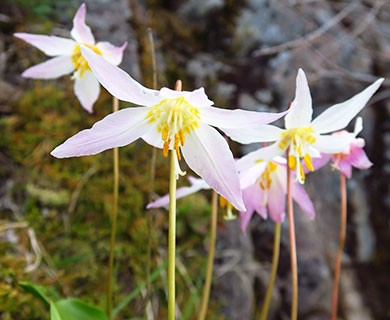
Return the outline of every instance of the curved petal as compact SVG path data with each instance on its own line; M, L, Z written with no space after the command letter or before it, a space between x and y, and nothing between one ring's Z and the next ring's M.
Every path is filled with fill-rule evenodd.
M268 190L267 199L269 215L272 220L276 222L283 222L285 218L285 208L286 196L280 183L278 179L273 179L271 185L270 189Z
M232 129L220 128L221 130L233 140L243 144L263 142L270 142L278 140L278 139L284 130L272 125L261 125L254 127L248 127L236 128Z
M149 125L145 117L150 108L126 108L109 115L100 121L96 122L90 129L86 129L81 131L67 140L51 152L54 157L63 158L83 156L96 154L111 148L124 146L129 144L142 136L145 131L149 129Z
M316 138L316 142L312 146L320 152L323 153L333 154L343 152L345 149L349 147L350 143L355 139L354 134L348 133L349 134L335 135L318 135Z
M151 127L149 131L148 131L141 137L145 142L154 147L161 149L163 149L164 142L162 139L161 133L158 133L157 128L155 127Z
M372 96L378 89L382 83L384 79L379 79L371 85L361 92L343 103L337 104L331 107L326 110L315 119L313 121L311 125L314 130L320 134L327 133L339 130L345 128L349 123L363 108Z
M255 164L251 167L245 170L242 170L239 174L241 190L247 188L252 185L256 184L257 181L266 168L267 162L260 162L262 163L257 163Z
M316 214L315 211L314 206L308 195L302 186L298 185L297 183L293 183L292 188L292 196L295 201L300 207L305 214L307 214L310 219L314 219Z
M349 179L352 177L352 167L350 163L345 159L341 158L337 163L334 163L334 167L339 170L341 174L342 174Z
M144 87L132 78L124 71L110 63L100 56L95 53L91 50L83 46L81 49L82 54L87 61L98 81L114 96L121 100L144 106L151 106L158 103L161 99L157 90L152 90Z
M199 181L199 182L194 183L190 186L182 187L177 189L176 192L176 199L179 199L204 189L210 189L210 187L201 179L195 179ZM169 194L167 194L162 197L148 204L146 208L148 209L152 208L156 208L165 207L169 205Z
M271 145L260 149L250 153L237 160L236 163L237 169L241 172L250 168L255 165L264 161L265 162L272 160L275 157L283 154L284 150L282 150L279 148L277 143L275 143Z
M286 129L289 129L299 127L304 127L309 125L311 121L313 109L312 108L312 101L309 87L307 81L306 75L302 69L299 69L298 74L296 80L296 91L294 100L291 104L290 109L291 110L285 118L285 125Z
M79 8L76 13L73 20L73 27L71 31L71 36L79 43L89 44L91 45L95 44L95 40L90 28L85 24L86 8L86 6L84 2Z
M74 70L74 66L70 56L58 56L37 65L31 67L26 70L21 75L26 78L39 79L52 79L60 77L69 74Z
M198 108L203 108L213 106L214 102L208 98L203 87L202 87L192 91L185 95L187 101L192 105Z
M91 71L87 70L84 74L83 77L75 79L74 88L75 93L80 102L84 109L90 113L92 113L93 109L93 105L99 97L100 89L100 85L99 83Z
M101 52L104 59L108 61L112 64L114 65L118 65L122 62L123 53L127 46L127 42L124 43L121 47L117 47L113 45L108 42L98 42L96 46Z
M264 125L277 120L289 112L287 111L279 113L261 112L242 110L241 109L231 110L219 108L211 107L200 109L202 121L212 126L220 128L223 130L226 129L239 129L251 127L257 127L261 125Z
M34 46L49 56L69 55L69 56L73 54L73 50L75 49L76 43L74 40L54 36L40 35L24 33L15 33L14 36L21 39Z
M373 164L369 159L367 155L363 149L362 148L351 146L351 151L348 157L348 160L353 167L360 169L366 169L370 168Z
M186 141L182 149L183 156L190 168L202 178L207 184L224 197L235 207L239 210L246 210L243 203L237 170L234 161L233 156L225 139L213 128L201 123L199 127L189 135L186 135Z

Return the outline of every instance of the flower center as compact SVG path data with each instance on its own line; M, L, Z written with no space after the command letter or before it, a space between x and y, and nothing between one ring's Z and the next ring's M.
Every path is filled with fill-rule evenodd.
M312 145L316 142L316 138L315 131L309 126L306 127L289 129L284 131L281 135L280 140L278 145L280 149L284 150L288 147L290 147L288 159L288 165L292 170L296 170L297 174L297 178L300 183L303 183L305 179L305 175L303 167L301 161L303 159L307 167L310 171L314 171L310 154L307 151L308 145Z
M73 77L76 78L82 78L87 70L91 70L86 59L82 56L81 51L80 44L77 44L73 51L73 54L71 58L75 68L75 71ZM84 45L89 48L97 54L101 56L102 56L102 53L97 46L93 45L85 44Z
M190 133L199 126L200 117L198 108L195 107L186 101L184 97L165 99L158 104L152 107L146 117L151 122L157 122L157 130L161 135L162 140L164 141L163 150L164 157L168 157L168 150L175 150L179 161L181 158L180 149L185 143L185 135Z
M268 162L266 168L263 172L260 177L260 185L261 189L265 191L266 190L270 188L272 182L271 173L277 170L277 164L276 164L272 162Z

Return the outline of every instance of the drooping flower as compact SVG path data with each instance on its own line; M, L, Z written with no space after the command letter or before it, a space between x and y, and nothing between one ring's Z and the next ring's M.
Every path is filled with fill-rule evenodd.
M338 153L332 154L321 154L321 158L316 159L313 161L313 165L316 169L322 167L331 160L332 162L332 167L337 170L342 174L349 179L352 177L352 168L362 169L366 169L370 168L373 164L368 158L364 150L363 149L365 145L365 140L362 138L357 138L357 135L362 131L363 127L363 121L361 117L358 117L355 124L355 128L353 134L354 138L348 146L342 151ZM351 135L347 131L344 130L333 133L333 135Z
M379 79L364 90L346 101L332 106L322 113L316 119L312 120L312 104L310 92L305 74L302 69L299 69L296 81L296 91L295 98L291 104L290 111L285 118L285 125L286 129L281 129L275 126L267 125L256 128L248 127L240 131L234 131L221 127L221 129L233 139L241 143L266 142L277 141L271 145L253 152L245 157L245 163L248 168L252 166L260 159L267 161L285 153L287 149L289 150L288 157L288 164L296 173L297 180L301 183L304 183L305 175L301 161L302 159L309 170L313 171L312 158L316 158L320 157L320 153L338 153L343 151L351 142L354 138L353 134L339 135L323 135L345 128L353 118L357 115L380 86L384 79ZM244 160L241 160L241 166L244 166Z
M232 154L226 141L212 126L217 126L221 123L233 130L238 130L246 126L256 126L274 121L286 113L277 114L253 112L241 110L230 111L212 107L213 102L208 99L203 88L192 91L175 91L164 87L159 91L146 88L137 82L121 69L109 63L86 47L81 47L82 53L87 60L96 77L105 88L118 99L144 106L123 109L108 116L94 125L91 129L83 130L52 151L53 156L60 158L89 155L95 154L111 148L127 145L139 138L143 139L148 143L163 150L163 154L167 156L169 150L174 150L178 161L183 156L190 168L203 179L206 183L231 202L236 208L244 210L238 176ZM182 173L177 164L177 175Z
M84 109L91 113L93 110L93 105L96 101L100 92L100 85L91 71L87 62L81 54L81 45L87 46L112 64L119 65L122 60L123 52L127 45L127 42L120 47L114 46L108 42L100 42L96 43L90 28L85 24L86 6L83 2L77 11L73 20L73 27L70 33L73 39L63 38L59 37L24 33L15 33L14 36L21 39L34 46L49 56L55 57L44 62L29 68L22 73L22 77L37 79L52 79L73 73L72 78L74 81L74 91L77 97Z
M241 228L244 233L252 217L255 212L265 219L269 215L272 220L276 222L283 222L285 218L285 208L287 189L287 172L286 168L287 162L285 158L277 157L270 161L262 162L262 161L255 163L252 167L240 166L246 162L245 157L249 157L252 155L247 155L237 161L237 165L239 172L240 180L240 184L243 191L243 200L247 211L240 211L241 224ZM303 187L296 182L292 182L292 196L304 213L308 215L310 219L314 219L315 213L313 204Z

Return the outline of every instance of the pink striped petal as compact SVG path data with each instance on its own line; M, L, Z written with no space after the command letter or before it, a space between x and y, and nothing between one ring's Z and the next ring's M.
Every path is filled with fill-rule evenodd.
M26 78L39 79L52 79L60 77L69 74L74 70L74 66L72 61L69 56L59 56L48 60L44 62L29 68L22 73L22 76Z
M202 190L206 190L211 188L201 179L197 179L192 177L188 177L188 178L191 182L191 186L182 187L177 189L176 192L176 199L179 199ZM148 204L146 208L148 209L153 208L157 208L164 207L168 206L170 201L169 198L170 196L171 195L167 194L162 197Z
M359 147L352 145L351 147L351 151L349 155L348 160L353 167L360 169L366 169L370 168L373 164L368 158L367 155L363 149Z
M87 70L84 74L83 77L75 79L74 88L75 93L84 109L90 113L92 113L94 104L99 97L100 89L100 85L99 83L91 71Z
M71 56L76 45L76 42L70 39L63 38L55 36L40 35L24 33L15 33L14 36L21 39L34 46L49 56L55 56L66 55Z
M299 69L298 74L296 80L296 89L295 98L291 104L289 113L285 118L285 125L286 129L308 126L311 122L313 109L312 108L312 101L309 87L307 81L306 75L302 69Z
M146 88L130 77L127 73L109 62L86 47L82 47L81 51L84 57L88 62L95 76L102 85L114 96L121 100L144 106L151 106L157 104L161 99L159 91Z
M117 47L113 45L108 42L98 42L96 46L101 52L104 59L108 61L112 64L114 65L118 65L122 62L123 53L127 46L127 42L124 43L121 47Z
M296 183L293 183L292 188L292 196L295 201L299 205L302 210L309 218L313 220L315 217L315 211L314 206L308 195L304 189L303 187Z
M342 159L338 159L338 161L334 163L336 167L340 172L342 174L349 179L352 177L352 167L348 160L344 158L340 158Z
M129 144L143 135L146 130L148 130L150 125L145 118L150 109L143 107L141 108L126 108L111 114L107 116L102 120L95 123L92 128L83 130L70 138L51 152L54 157L63 158L83 156L96 154L111 148L124 146Z
M199 127L189 135L186 135L186 140L185 145L181 149L185 160L191 169L202 178L207 184L224 197L235 207L239 210L245 210L240 189L239 179L232 154L226 141L215 129L205 124L201 123Z
M86 6L84 2L79 8L77 11L73 20L73 27L71 31L71 36L79 43L88 44L92 45L95 44L95 40L91 30L85 23L86 11Z
M270 187L267 194L267 200L268 205L269 215L272 220L276 222L283 222L285 218L285 209L286 195L281 184L278 179L273 179Z

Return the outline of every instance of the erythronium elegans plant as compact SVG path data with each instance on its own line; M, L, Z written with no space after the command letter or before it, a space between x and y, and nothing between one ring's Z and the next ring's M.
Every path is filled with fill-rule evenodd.
M364 90L343 103L336 104L326 110L312 121L312 103L310 91L304 71L299 69L296 81L296 89L295 98L291 104L290 111L285 118L285 125L286 129L281 129L277 127L269 125L256 128L249 127L239 132L230 130L222 127L221 129L233 139L241 143L268 142L277 141L271 145L253 152L246 157L246 164L249 168L260 159L265 160L270 160L279 155L283 155L288 149L288 164L291 169L296 171L296 178L300 183L304 183L305 176L301 160L303 159L308 169L313 171L312 158L319 158L323 152L332 154L342 152L351 142L354 138L353 134L339 135L325 135L325 134L340 130L346 127L349 123L362 109L380 86L384 79L379 79Z
M247 211L240 211L241 223L241 228L244 233L255 211L263 218L266 219L269 212L270 218L277 223L283 222L285 218L285 213L287 186L286 168L287 162L285 158L277 157L270 161L259 162L248 168L241 169L241 163L245 164L247 155L243 157L236 162L240 178L240 184L243 191L243 200ZM292 196L304 213L306 213L310 219L314 219L315 215L314 206L306 192L302 186L295 182L292 185Z
M368 158L363 149L365 145L365 141L361 138L357 138L357 135L363 130L363 123L362 118L358 117L356 121L353 134L354 138L349 145L341 152L334 154L321 154L321 158L315 160L313 164L316 169L321 167L331 160L333 168L339 171L340 177L340 196L341 200L340 211L340 226L339 245L336 256L334 270L334 276L332 296L332 320L337 320L337 313L339 290L339 282L341 270L341 261L346 237L347 219L347 195L346 178L350 179L352 176L352 167L360 169L367 169L371 167L372 163ZM333 135L352 135L345 130L333 133Z
M82 106L86 110L91 113L93 110L93 105L96 101L100 92L100 85L91 71L87 62L81 54L80 48L83 45L88 47L112 64L119 65L122 60L123 52L127 45L126 43L119 47L114 46L108 42L100 42L96 43L90 28L85 24L86 6L83 2L77 11L73 20L73 27L70 33L73 39L63 38L59 37L24 33L15 33L14 36L21 39L34 46L49 56L54 57L44 62L29 68L22 73L22 77L37 79L52 79L73 73L72 78L74 81L74 91Z
M133 79L124 71L106 61L86 47L81 47L82 53L87 60L96 77L105 88L114 96L121 100L144 106L123 109L108 116L95 124L92 128L82 131L69 139L52 151L52 155L59 158L90 155L112 148L127 145L139 138L143 139L148 143L163 150L165 157L170 149L176 152L176 176L184 174L180 169L178 160L183 156L190 168L204 179L206 183L227 199L239 210L244 210L238 176L233 157L226 141L212 126L218 127L222 124L232 130L240 130L246 126L256 126L274 121L286 113L273 114L238 110L231 111L212 107L213 102L208 99L203 88L192 91L177 91L166 88L159 90L154 90L144 87Z

